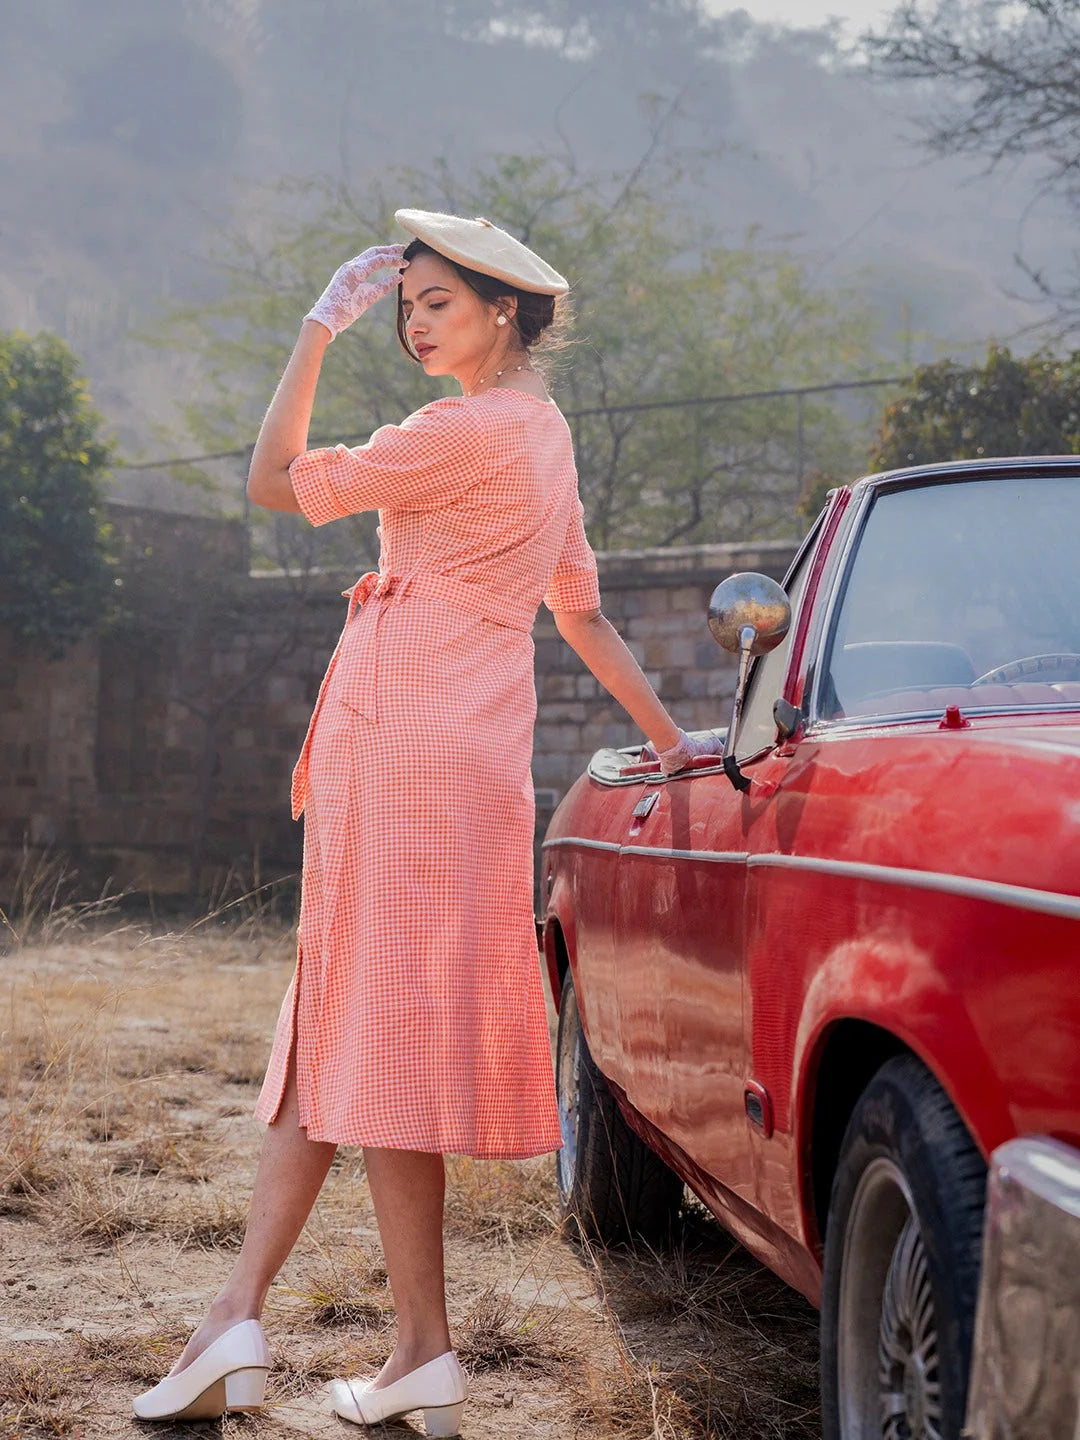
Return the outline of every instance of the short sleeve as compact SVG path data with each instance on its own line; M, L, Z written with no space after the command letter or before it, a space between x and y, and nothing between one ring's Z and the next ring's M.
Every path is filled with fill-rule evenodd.
M556 568L543 599L547 608L554 612L592 611L601 608L596 560L584 530L584 511L580 498L576 497L561 552Z
M364 510L433 510L457 503L484 476L488 438L480 416L464 397L447 397L421 408L396 425L385 425L376 430L365 444L351 448L344 445L309 450L293 459L288 470L297 502L304 515L315 526Z

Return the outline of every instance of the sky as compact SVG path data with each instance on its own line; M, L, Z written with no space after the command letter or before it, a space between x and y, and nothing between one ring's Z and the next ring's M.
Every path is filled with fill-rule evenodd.
M868 28L879 26L897 6L883 0L706 0L706 8L717 14L740 8L745 10L753 19L764 22L774 22L794 26L810 26L823 24L834 17L842 21L848 35L855 35Z

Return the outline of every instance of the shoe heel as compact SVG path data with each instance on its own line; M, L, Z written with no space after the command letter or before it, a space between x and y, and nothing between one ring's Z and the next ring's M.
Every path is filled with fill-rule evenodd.
M427 1437L449 1437L458 1435L465 1404L465 1400L451 1405L424 1409L424 1420Z
M225 1376L225 1402L227 1410L247 1410L263 1406L268 1372L266 1368L252 1367L233 1371Z

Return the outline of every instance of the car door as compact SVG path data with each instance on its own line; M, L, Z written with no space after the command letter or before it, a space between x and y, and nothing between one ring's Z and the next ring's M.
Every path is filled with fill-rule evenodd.
M650 812L626 838L619 858L614 935L620 1034L628 1082L625 1088L634 1106L705 1168L732 1184L737 1162L730 1119L742 1106L742 1008L740 976L745 855L737 795L715 761L703 762L665 781L657 776Z
M596 803L594 831L605 839L590 839L587 848L580 843L564 854L563 863L570 871L562 876L573 896L573 951L578 1003L591 1052L603 1072L618 1084L623 1085L627 1064L621 1031L617 991L618 958L614 937L620 840L633 822L632 813L642 793L639 784L618 782ZM627 763L624 770L631 773L636 767Z
M744 1017L744 977L746 864L754 829L769 802L757 786L747 794L736 791L717 761L709 758L664 781L659 772L646 792L624 840L618 861L613 933L619 1025L628 1096L635 1107L727 1188L748 1197L756 1188L745 1110L749 1074ZM749 686L736 754L746 758L747 772L753 776L778 748L772 702L782 694L794 624L782 645L757 662ZM805 584L812 547L806 547L789 581L789 597L796 610Z

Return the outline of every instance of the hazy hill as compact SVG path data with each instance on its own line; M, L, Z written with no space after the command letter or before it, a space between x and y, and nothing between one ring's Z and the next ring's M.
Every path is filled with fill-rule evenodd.
M930 164L903 138L914 93L874 87L837 56L827 35L771 34L738 15L706 22L688 0L545 0L530 5L434 0L146 0L41 0L6 8L0 66L0 327L58 329L85 359L96 400L130 456L158 454L182 442L155 435L199 380L184 362L149 353L131 338L165 300L213 296L221 280L209 262L226 226L274 224L252 198L281 175L325 176L344 181L449 155L464 167L495 151L573 151L582 169L627 166L648 145L650 118L675 106L662 143L701 157L688 166L686 197L720 221L735 243L754 225L819 259L823 279L859 278L898 329L932 333L915 350L958 349L1019 331L1040 313L1006 292L1022 288L1012 260L1032 182L1024 173L981 180L968 162ZM1070 247L1070 218L1041 212L1026 225L1025 240L1040 258L1066 255ZM426 204L426 196L402 192L401 203ZM126 493L146 494L132 476Z

